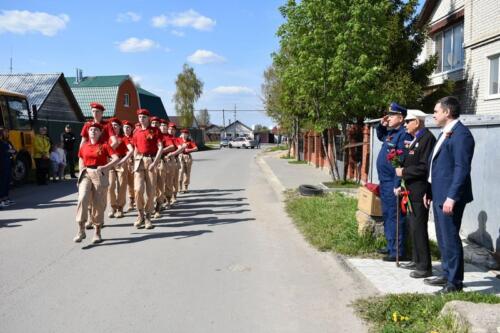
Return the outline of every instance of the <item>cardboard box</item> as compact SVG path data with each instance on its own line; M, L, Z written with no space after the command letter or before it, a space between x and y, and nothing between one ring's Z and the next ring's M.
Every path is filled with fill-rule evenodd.
M379 197L365 187L360 187L358 194L358 209L367 214L373 216L382 216L381 201Z

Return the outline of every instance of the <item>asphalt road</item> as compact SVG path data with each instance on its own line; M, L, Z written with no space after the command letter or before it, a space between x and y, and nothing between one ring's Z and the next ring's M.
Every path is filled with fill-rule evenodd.
M282 204L254 159L258 150L225 150L195 153L191 192L181 196L178 205L155 222L156 228L152 230L137 230L131 226L136 217L130 213L123 219L106 219L107 227L103 229L104 243L95 246L90 244L91 232L81 244L71 242L77 230L75 221L76 187L72 180L44 187L26 186L13 192L17 203L12 209L0 211L0 332L268 332L361 332L366 330L348 305L354 299L372 292L330 255L318 252L305 243L284 212Z

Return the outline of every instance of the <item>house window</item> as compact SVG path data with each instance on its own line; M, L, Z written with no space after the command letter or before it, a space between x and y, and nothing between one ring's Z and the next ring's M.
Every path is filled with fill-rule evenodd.
M500 74L500 68L499 64L500 60L500 54L496 54L496 55L489 57L489 95L496 95L500 94L499 80Z
M450 71L457 69L463 68L464 62L463 35L463 22L439 33L434 36L434 45L436 54L438 58L435 73L440 73Z
M130 95L127 93L125 93L124 96L124 107L129 107L130 105Z

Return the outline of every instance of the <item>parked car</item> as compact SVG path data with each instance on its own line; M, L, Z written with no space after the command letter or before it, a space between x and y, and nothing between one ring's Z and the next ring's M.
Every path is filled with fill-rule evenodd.
M220 144L220 148L227 147L228 147L229 144L229 140L226 138L222 139L221 138Z
M255 141L245 137L238 137L231 140L228 145L229 148L252 148L252 149L256 147L256 143Z

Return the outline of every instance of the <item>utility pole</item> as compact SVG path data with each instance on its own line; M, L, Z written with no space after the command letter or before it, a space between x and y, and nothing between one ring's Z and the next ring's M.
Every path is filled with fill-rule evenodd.
M238 121L237 120L236 115L236 103L234 106L234 122ZM233 137L236 137L236 126L234 126L233 129L234 129L234 133Z
M224 109L222 109L223 117L223 127L224 133L223 137L224 139L226 138L225 127L226 127L225 122L225 114Z
M11 46L11 50L10 63L10 74L14 73L13 72L13 55L12 48Z

